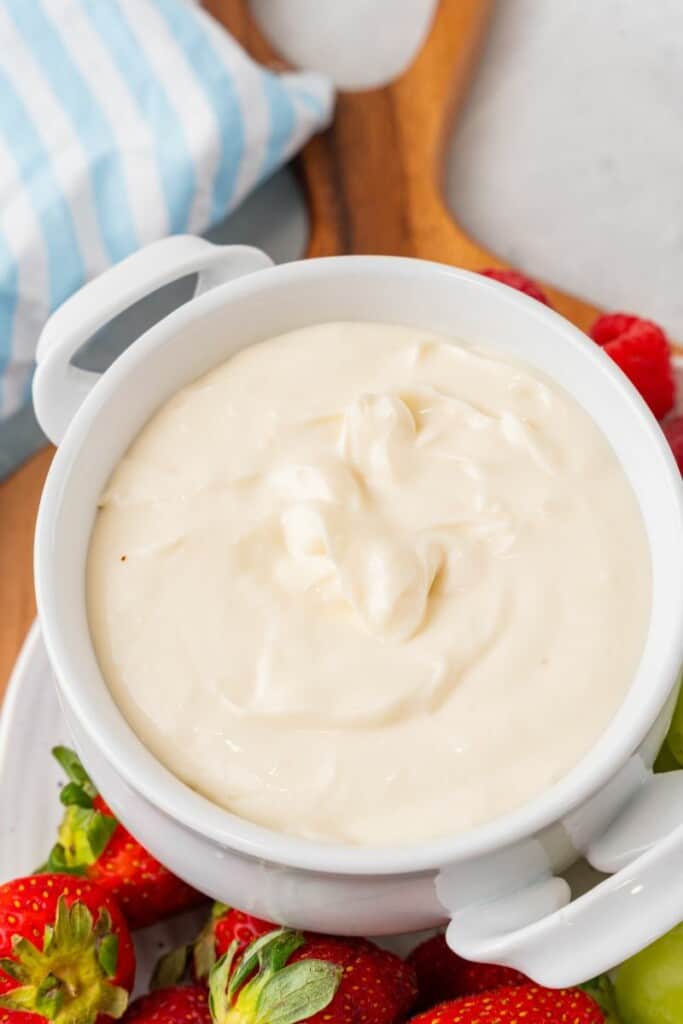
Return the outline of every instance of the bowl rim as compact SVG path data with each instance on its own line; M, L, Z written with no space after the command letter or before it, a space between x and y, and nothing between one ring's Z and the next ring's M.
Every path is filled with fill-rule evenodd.
M173 820L218 846L283 866L325 874L362 875L414 874L490 853L537 834L556 823L602 789L643 742L676 686L683 661L683 570L676 593L678 630L670 636L667 649L658 652L659 678L642 696L637 720L616 736L613 720L597 742L568 774L521 807L465 832L428 841L381 846L355 846L314 841L268 829L230 813L199 794L174 776L140 741L110 696L102 675L99 680L118 719L114 730L105 729L92 697L79 687L77 659L65 643L59 627L61 602L49 568L55 510L71 475L77 471L79 457L103 399L113 395L163 339L229 302L305 275L313 284L320 275L343 274L352 265L366 274L389 271L401 277L435 273L466 282L468 287L485 291L502 306L517 306L529 318L540 319L551 334L561 334L583 348L586 359L604 375L631 415L637 417L662 463L662 495L668 495L681 528L677 562L683 569L683 486L678 468L660 427L636 390L606 355L577 328L555 311L504 284L471 272L433 262L405 257L352 255L302 260L257 271L191 299L145 332L101 376L73 418L53 460L42 493L36 526L34 556L35 590L42 634L61 694L86 733L129 787Z

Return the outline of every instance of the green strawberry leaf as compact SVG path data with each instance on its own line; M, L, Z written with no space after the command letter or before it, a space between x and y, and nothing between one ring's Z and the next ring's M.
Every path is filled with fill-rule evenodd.
M118 825L117 819L96 811L82 811L86 826L87 841L94 860L98 859L108 844ZM83 810L79 808L76 813Z
M53 755L60 765L69 780L84 790L91 798L97 796L97 791L82 765L76 753L72 750L64 746L55 746L52 750Z
M91 796L80 786L74 782L69 782L63 786L60 792L60 801L66 806L76 805L85 808L92 808L93 800Z
M100 998L99 1014L95 1022L102 1015L116 1019L122 1017L126 1010L129 1000L128 993L122 987L109 985L103 991Z
M115 976L118 962L119 940L117 935L110 933L100 942L97 951L98 960L101 967L107 977L111 978Z
M187 969L189 958L190 946L181 946L168 952L159 958L152 974L150 985L151 990L161 989L176 985L184 979Z
M232 1000L239 989L257 968L273 971L284 965L291 954L304 943L304 938L302 934L288 929L277 929L258 938L247 947L235 971L230 979L228 990L228 1000Z
M335 997L343 974L343 967L320 960L304 960L279 969L268 981L260 993L256 1008L256 1024L294 1024L307 1019L327 1007Z
M54 853L58 856L63 856L64 867L68 868L79 867L95 863L105 849L118 825L116 819L93 809L72 805L67 808L58 832L58 846L62 847L63 855Z
M63 873L78 876L84 876L86 873L84 865L77 865L71 866L67 864L65 848L58 842L53 847L49 854L47 862L32 873L36 874L53 873Z
M216 962L215 941L215 936L213 927L210 923L202 929L195 942L192 951L194 972L197 979L202 980L208 977Z
M31 985L27 985L12 990L7 994L0 998L0 1009L19 1012L23 1011L30 1012L35 1010L36 1002L36 987Z
M0 958L0 970L21 984L26 983L29 979L29 975L25 968L19 963L9 958Z
M64 986L54 975L48 974L36 989L35 1007L37 1012L51 1021L55 1020L63 1007L65 995Z
M334 999L343 975L343 970L340 966L320 960L304 960L291 964L286 964L293 952L302 946L305 940L302 933L287 929L277 929L253 941L246 949L233 971L233 964L238 945L235 940L225 955L214 965L209 978L209 1007L214 1024L242 1024L245 1020L257 1024L297 1024L327 1007Z
M238 944L235 940L226 952L215 964L209 975L209 1009L213 1024L223 1024L228 1018L230 1010L230 1005L226 997L226 990Z
M13 935L12 940L12 951L21 966L30 972L35 970L41 966L41 953L29 940L19 935Z
M100 912L94 928L94 934L97 939L102 938L107 936L112 929L112 920L109 911L103 908Z
M200 980L207 979L216 962L215 937L215 922L231 909L225 904L220 902L215 902L212 907L210 915L206 923L199 933L192 947L193 966L195 977Z

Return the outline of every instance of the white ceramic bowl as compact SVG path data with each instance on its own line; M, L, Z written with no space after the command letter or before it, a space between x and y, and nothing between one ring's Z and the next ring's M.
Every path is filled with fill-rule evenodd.
M118 815L151 851L183 877L216 898L274 920L330 932L377 934L415 930L450 920L448 942L465 957L511 964L550 986L575 983L608 968L683 918L683 778L680 773L653 777L650 768L669 721L683 657L683 519L681 479L660 430L639 396L601 350L570 324L538 302L485 278L436 264L389 257L344 257L273 266L261 252L241 247L217 248L195 238L177 237L149 246L88 285L53 316L40 339L34 394L39 421L59 447L45 486L36 531L35 572L40 621L65 712L83 760ZM274 833L231 815L184 786L144 748L114 704L100 672L87 627L84 569L98 496L117 462L152 412L176 390L244 346L305 324L340 319L404 322L514 354L559 381L586 408L612 444L639 499L649 539L653 570L652 616L641 663L625 702L598 744L567 777L523 808L461 836L418 845L389 848L358 848L322 844ZM199 271L198 295L143 335L101 377L73 367L70 358L98 327L145 294L192 271ZM600 870L617 873L574 902L565 882L555 875L583 854ZM500 784L505 786L505 764L500 765Z

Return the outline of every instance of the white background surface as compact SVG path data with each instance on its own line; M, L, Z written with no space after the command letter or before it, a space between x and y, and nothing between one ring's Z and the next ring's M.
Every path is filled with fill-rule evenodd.
M485 54L451 151L449 194L463 224L508 260L610 308L626 308L655 317L683 341L683 4L680 0L498 0Z
M447 190L451 204L469 231L514 264L611 308L624 308L655 317L683 340L683 8L682 0L498 0L486 47L467 106L451 145ZM302 62L324 67L344 83L362 85L390 74L411 56L414 37L420 37L434 0L251 0L280 49ZM332 25L337 45L329 46Z

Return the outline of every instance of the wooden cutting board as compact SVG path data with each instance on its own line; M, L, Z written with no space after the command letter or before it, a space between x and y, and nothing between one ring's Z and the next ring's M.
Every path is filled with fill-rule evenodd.
M299 159L311 220L307 256L345 253L379 253L417 256L476 270L505 264L466 235L447 207L442 192L445 144L473 71L493 8L492 0L442 0L424 48L407 72L388 88L340 96L333 127L309 143ZM0 486L0 694L35 612L31 557L34 523L42 484L52 456L51 448L38 454ZM251 20L246 3L234 0L207 0L206 7L233 32L256 58L275 67L281 63ZM546 286L554 307L585 330L599 312L594 306Z

